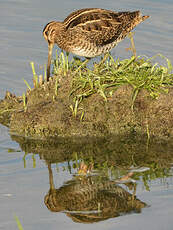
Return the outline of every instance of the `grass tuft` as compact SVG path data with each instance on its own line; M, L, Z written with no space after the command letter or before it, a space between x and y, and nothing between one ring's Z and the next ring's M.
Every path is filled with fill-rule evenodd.
M28 82L24 79L23 80L25 83L28 89L31 91L31 88Z
M34 88L37 88L39 84L39 78L37 74L36 73L35 69L34 62L30 62L30 63L32 70L33 76L33 80Z
M15 215L15 219L19 230L23 230L23 228L18 217Z
M144 89L148 91L151 97L157 99L161 93L168 93L168 87L173 85L173 76L172 72L173 68L169 60L158 53L155 57L148 59L139 56L137 57L133 56L129 59L121 60L123 61L116 60L110 55L108 60L105 64L100 67L96 64L93 70L86 68L80 73L75 75L73 79L73 85L71 94L75 97L82 99L91 95L95 93L100 94L107 102L107 98L111 97L118 87L125 85L129 85L133 88L132 99L132 110L133 108L134 102L140 90ZM166 60L167 66L163 66L152 62L158 56Z
M27 109L27 98L24 92L23 94L23 105L25 113Z
M136 55L136 49L134 43L133 37L133 33L130 33L129 36L131 43L129 50L131 51L133 56L131 58L122 60L115 59L109 54L106 60L103 58L99 64L94 63L92 68L86 66L86 61L83 61L78 58L74 57L70 61L68 52L66 55L61 51L59 55L56 51L56 58L53 62L53 74L58 76L62 76L69 77L66 75L70 75L73 77L72 84L72 89L70 94L73 98L74 104L70 106L73 114L76 117L78 109L80 103L84 98L88 97L93 94L97 94L101 95L104 99L106 101L113 96L114 92L120 87L124 85L130 85L133 90L131 98L131 109L133 110L135 100L139 92L143 89L149 92L149 94L153 99L157 99L161 93L167 93L170 86L173 86L173 67L169 59L160 54L158 54L150 58L139 56ZM34 84L36 88L38 85L38 77L35 71L34 64L32 61L31 64L34 80ZM166 61L166 65L161 65L155 61L159 57ZM59 81L56 79L55 90L55 97L58 93ZM28 89L29 87L27 83Z

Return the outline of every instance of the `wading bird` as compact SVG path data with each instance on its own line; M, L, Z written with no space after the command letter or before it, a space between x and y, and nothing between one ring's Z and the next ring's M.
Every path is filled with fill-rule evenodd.
M50 68L52 52L53 47L55 43L62 49L66 51L66 52L70 52L76 55L83 56L87 58L95 57L108 52L119 42L126 37L127 34L137 25L149 17L150 16L142 16L140 11L128 12L114 12L114 11L97 8L87 8L78 10L70 14L63 22L51 21L44 27L43 32L43 37L47 40L48 44L48 52L47 75L47 80L49 80L50 74Z

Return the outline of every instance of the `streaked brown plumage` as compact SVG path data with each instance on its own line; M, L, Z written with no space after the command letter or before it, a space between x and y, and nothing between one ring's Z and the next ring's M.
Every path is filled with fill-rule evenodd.
M55 43L62 49L80 56L91 58L105 53L112 49L119 42L137 25L141 22L148 18L150 16L141 16L140 11L128 12L116 12L108 10L97 8L88 8L84 9L78 10L70 14L63 22L59 22L53 21L48 23L43 30L43 37L47 40L49 52L48 54L47 75L48 80L50 76L50 66L52 51L52 49Z
M119 185L114 181L111 180L107 177L99 175L94 175L86 176L82 178L77 176L71 180L67 181L64 185L57 189L55 188L53 180L53 174L50 163L48 163L49 176L50 188L44 199L44 202L48 209L53 212L64 212L76 222L89 223L97 222L103 220L110 218L116 217L120 215L132 212L141 212L142 208L146 207L148 205L136 198L136 184L132 185L132 188L134 188L133 195L124 188ZM98 208L98 205L100 205L100 212L97 212Z

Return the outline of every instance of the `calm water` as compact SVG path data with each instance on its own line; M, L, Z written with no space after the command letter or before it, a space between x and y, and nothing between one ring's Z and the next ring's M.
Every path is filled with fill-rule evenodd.
M173 181L171 164L173 164L172 147L165 145L158 146L152 145L147 148L145 142L139 147L120 139L113 145L108 143L101 148L95 143L83 145L73 144L38 143L33 140L22 140L18 137L10 137L7 127L0 126L0 229L17 229L14 215L18 216L25 229L93 229L97 228L102 229L143 229L172 230L173 221L172 217L173 211ZM138 55L152 56L160 52L173 62L173 48L172 44L173 24L173 7L172 0L161 1L157 0L148 1L144 0L105 1L101 0L87 1L67 0L63 2L59 0L0 0L0 32L1 36L0 45L1 54L0 59L0 98L4 97L6 89L20 96L26 88L23 78L32 85L32 73L29 62L33 60L38 71L42 71L42 66L47 62L47 45L42 36L42 30L45 24L52 20L62 20L73 10L86 7L98 7L117 10L135 10L140 9L144 14L152 16L135 29L135 42ZM111 208L108 204L116 200L116 190L104 188L104 194L97 192L97 181L102 180L104 184L108 184L112 181L116 181L126 175L130 170L130 166L139 166L138 170L134 173L133 178L136 182L136 196L142 202L146 203L147 207L141 209L141 213L137 213L133 208L127 215L122 209L119 217L108 215L106 220L87 224L83 224L87 218L101 220L103 214L95 213L92 207L87 214L82 212L86 207L79 208L74 206L74 214L70 206L61 208L59 212L51 212L44 203L44 199L50 188L51 172L49 164L51 165L56 194L62 189L64 195L72 189L77 192L81 190L81 183L85 184L87 192L91 194L90 198L94 197L98 198L97 204L105 207L109 206L108 210L114 210L115 205ZM84 159L87 164L94 162L95 175L90 178L79 178L76 174L79 160ZM125 48L129 47L129 42L127 38L117 46L112 52L115 57L125 58L129 56ZM133 194L127 185L116 183L123 189ZM96 188L93 193L91 184ZM83 204L84 194L80 202ZM90 207L86 202L84 206ZM107 157L102 159L102 154ZM64 190L63 184L67 185ZM96 212L100 209L96 207ZM62 197L61 201L66 198Z

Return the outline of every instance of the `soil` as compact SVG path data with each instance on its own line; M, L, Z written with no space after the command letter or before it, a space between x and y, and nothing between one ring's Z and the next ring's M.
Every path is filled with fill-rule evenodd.
M169 87L169 92L161 95L156 99L151 98L148 92L144 90L139 91L132 110L132 96L133 90L130 85L126 85L119 87L111 97L109 97L107 101L100 95L94 94L82 100L78 107L76 116L72 110L74 107L74 102L73 97L69 95L72 90L72 77L68 76L62 78L58 78L58 90L55 89L57 80L57 76L53 76L50 81L39 85L31 90L28 89L26 93L26 106L24 109L23 97L17 97L9 92L7 92L5 98L0 101L0 123L1 123L9 127L11 133L15 133L19 135L27 136L41 139L51 137L70 137L74 136L93 137L104 137L114 135L120 135L138 133L142 135L145 134L149 137L154 136L166 139L173 139L173 89Z

